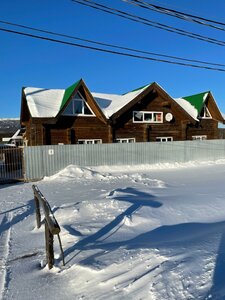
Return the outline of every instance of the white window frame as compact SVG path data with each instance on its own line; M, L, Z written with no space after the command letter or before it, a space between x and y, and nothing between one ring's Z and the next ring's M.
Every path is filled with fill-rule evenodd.
M115 142L118 143L135 143L136 141L136 139L134 138L116 138Z
M156 137L156 142L172 142L173 141L173 137L171 136L167 136L169 137Z
M102 139L78 139L77 144L102 144Z
M203 116L200 116L201 119L212 119L212 117L209 111L209 110L205 104L203 107L204 112ZM206 116L206 113L210 115L208 116Z
M163 112L155 111L133 111L133 123L157 123L155 124L163 123ZM155 113L156 114L160 114L160 121L154 120L154 118L153 118L150 120L145 120L145 115L148 114L152 114L153 117ZM135 114L141 114L143 115L142 120L139 121L135 120Z
M78 91L71 100L69 104L67 104L69 105L67 106L72 105L73 113L69 114L71 113L66 113L65 111L67 107L65 109L63 113L63 115L68 116L78 116L93 117L95 116L94 112L92 110L79 91ZM75 107L74 105L75 101L79 101L82 102L82 113L75 113ZM84 102L85 104L88 108L90 110L91 114L85 114L84 111ZM76 98L77 94L78 94L80 98Z
M192 140L207 140L207 135L194 135L196 136L192 136Z

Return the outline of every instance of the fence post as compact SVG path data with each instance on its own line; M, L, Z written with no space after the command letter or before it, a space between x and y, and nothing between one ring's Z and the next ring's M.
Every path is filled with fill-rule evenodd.
M45 218L45 236L46 252L46 258L49 269L53 268L54 262L54 257L53 240L54 240L53 235L49 229L48 224Z

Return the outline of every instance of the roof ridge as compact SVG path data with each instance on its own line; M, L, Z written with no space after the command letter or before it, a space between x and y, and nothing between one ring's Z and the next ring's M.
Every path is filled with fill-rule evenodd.
M152 84L153 83L148 83L150 84L147 84L143 86L142 86L130 91L123 94L121 95L123 96L130 93L140 90L146 88Z
M187 101L193 106L197 109L199 115L201 113L203 106L207 97L210 92L211 91L205 91L207 92L203 92L187 96L183 97L180 98L183 99Z
M74 90L81 81L82 79L81 77L79 80L74 83L64 90L64 93L61 104L59 111L61 111L62 107L63 108L67 101L70 97Z
M210 93L210 90L206 91L194 94L186 96L180 97L184 99L185 98L196 96L205 94Z

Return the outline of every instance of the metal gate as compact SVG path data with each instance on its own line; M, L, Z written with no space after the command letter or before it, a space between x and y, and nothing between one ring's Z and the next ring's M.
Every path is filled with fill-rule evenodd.
M0 183L2 183L14 180L23 180L24 178L23 165L23 150L24 149L15 147L8 145L1 145L0 148Z

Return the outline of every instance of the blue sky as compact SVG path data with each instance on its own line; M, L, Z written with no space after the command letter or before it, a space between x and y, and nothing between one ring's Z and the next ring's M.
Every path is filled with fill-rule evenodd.
M0 118L11 118L20 117L21 87L31 86L36 87L63 89L69 86L82 77L90 90L96 92L121 94L154 81L161 85L172 97L180 97L211 90L221 110L225 113L225 72L212 71L185 67L127 57L123 57L65 45L30 38L0 31L0 77L1 81L0 98ZM107 43L163 54L225 64L225 47L215 45L181 36L127 20L74 3L70 0L0 0L0 20L8 21L42 29ZM194 24L132 6L119 0L96 0L96 2L120 9L152 20L225 41L225 32ZM157 1L153 0L149 2L193 14L220 21L225 23L224 15L225 5L224 0L213 1L209 0L161 0ZM14 27L0 24L1 28L20 30Z

